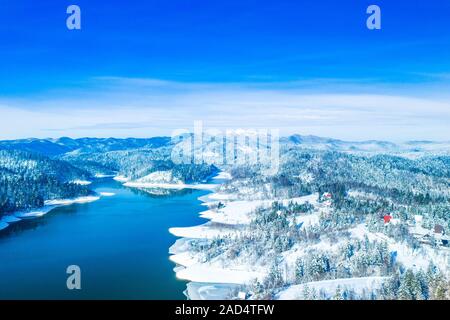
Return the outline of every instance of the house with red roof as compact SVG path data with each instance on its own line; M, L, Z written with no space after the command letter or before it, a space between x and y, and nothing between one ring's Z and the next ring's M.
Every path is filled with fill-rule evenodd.
M385 224L389 223L393 217L391 217L393 216L389 214L385 214L383 218Z

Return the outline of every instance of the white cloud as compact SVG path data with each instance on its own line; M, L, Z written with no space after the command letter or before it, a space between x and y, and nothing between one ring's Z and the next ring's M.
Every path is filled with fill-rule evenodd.
M282 134L302 133L319 135L352 140L379 139L395 141L417 139L447 140L449 135L450 111L450 100L436 95L428 97L416 95L421 90L398 90L398 95L370 91L352 84L337 94L328 86L305 90L301 84L198 84L173 82L151 79L135 79L105 77L94 79L94 85L82 91L70 91L49 94L38 99L4 101L0 106L0 139L8 139L30 137L88 136L109 137L145 137L159 135L170 135L173 129L192 128L194 121L201 120L205 127L230 128L279 128Z

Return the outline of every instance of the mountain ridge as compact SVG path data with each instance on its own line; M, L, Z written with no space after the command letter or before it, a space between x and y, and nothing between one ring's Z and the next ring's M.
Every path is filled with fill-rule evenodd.
M11 140L0 140L0 149L17 150L38 153L50 157L56 157L73 152L78 153L92 153L141 149L152 148L156 148L173 145L172 138L164 136L157 136L149 138L103 138L87 137L74 139L69 137L51 138L44 139L34 138ZM281 137L279 142L285 146L296 146L309 149L350 152L361 152L410 153L430 152L431 151L442 153L450 153L450 141L411 140L400 143L382 140L374 140L350 141L313 135L294 134L289 136Z

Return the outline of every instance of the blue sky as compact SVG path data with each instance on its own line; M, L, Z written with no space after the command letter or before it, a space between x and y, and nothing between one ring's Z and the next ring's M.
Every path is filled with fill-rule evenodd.
M148 136L167 134L181 126L190 128L195 120L203 120L206 125L225 128L233 126L276 127L286 134L295 133L324 135L348 139L444 139L449 136L450 48L450 2L446 0L388 1L381 0L255 1L200 1L196 0L126 1L75 0L69 1L0 0L0 115L0 138L75 136ZM366 7L371 4L380 5L382 12L382 30L372 32L366 28ZM69 31L66 27L66 7L71 4L79 5L82 12L82 31Z

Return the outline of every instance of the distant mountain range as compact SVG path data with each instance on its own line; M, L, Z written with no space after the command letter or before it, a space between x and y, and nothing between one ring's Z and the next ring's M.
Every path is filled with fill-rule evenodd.
M375 140L359 141L345 141L336 139L320 137L311 135L297 135L297 134L285 138L281 138L281 144L294 145L309 149L348 152L386 153L420 153L424 152L443 153L447 154L450 153L450 141L439 142L431 141L409 141L397 144L392 142Z
M74 139L66 137L55 139L38 139L34 138L15 140L8 140L0 141L0 149L13 150L18 150L42 154L51 157L55 157L71 153L94 153L125 150L158 148L171 145L171 137L137 138L128 138L124 139L114 138L84 138ZM450 154L450 141L439 142L431 141L409 141L402 143L396 143L385 141L374 140L360 141L348 141L311 135L302 135L297 134L287 137L282 137L279 142L285 147L295 146L307 149L348 152L385 153L421 153L430 152L440 154Z
M17 150L32 152L41 154L52 157L72 152L89 153L115 151L131 149L148 148L157 148L169 144L172 138L167 137L157 137L145 139L133 138L120 139L112 138L86 138L74 139L66 137L55 139L38 139L34 138L15 140L8 140L0 141L0 149Z

